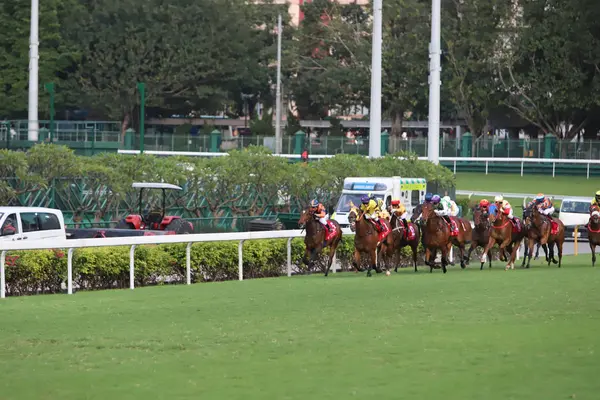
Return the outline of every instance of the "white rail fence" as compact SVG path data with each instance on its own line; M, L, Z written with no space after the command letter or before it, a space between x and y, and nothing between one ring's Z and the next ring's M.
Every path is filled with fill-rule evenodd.
M81 248L123 246L130 246L130 263L129 267L130 277L130 289L134 289L134 283L135 277L134 270L136 246L145 245L187 243L186 252L186 283L191 285L191 247L193 243L207 242L238 241L238 272L239 280L243 280L243 243L248 240L273 239L287 239L287 275L292 276L292 263L291 242L292 238L304 237L304 233L299 230L281 230L275 231L204 234L153 236L83 239L77 239L57 241L27 241L1 242L0 247L0 298L6 298L6 286L5 269L6 253L9 251L51 249L68 249L67 256L67 294L73 294L73 271L72 264L74 251Z
M524 168L526 164L541 164L552 165L552 176L555 177L556 165L582 164L587 166L587 179L590 179L590 165L600 165L600 160L592 159L559 159L537 158L507 158L477 157L438 157L441 162L453 162L453 172L457 173L457 162L485 162L485 173L487 176L490 164L497 163L505 163L520 164L520 175L524 176ZM150 151L144 151L144 154L162 156L211 157L227 156L229 153L197 152L173 151ZM118 154L135 155L140 154L140 150L118 150ZM297 154L273 154L276 156L292 159L300 159L301 156ZM309 155L310 159L319 159L332 157L335 155ZM427 157L417 157L421 160L427 160Z

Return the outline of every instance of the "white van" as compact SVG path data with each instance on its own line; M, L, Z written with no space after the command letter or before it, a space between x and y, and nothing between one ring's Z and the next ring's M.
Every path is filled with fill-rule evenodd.
M63 215L61 211L56 209L37 207L0 207L0 241L35 240L51 239L66 240L66 234Z
M345 178L342 194L336 206L335 211L331 218L334 219L344 228L349 227L348 216L351 201L355 206L360 206L360 197L365 194L371 194L377 198L382 199L387 207L390 206L392 198L399 199L406 208L409 214L412 214L413 208L424 201L427 183L425 178L404 178L396 176L394 177L349 177Z
M592 200L591 198L577 197L570 197L562 200L559 213L559 218L565 226L567 237L574 237L574 226L579 225L580 227L578 237L582 237L581 232L586 228L580 229L588 223L589 219L589 210Z

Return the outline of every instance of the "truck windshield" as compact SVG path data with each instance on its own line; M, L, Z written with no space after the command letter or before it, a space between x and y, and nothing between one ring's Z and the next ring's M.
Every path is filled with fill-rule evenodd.
M336 208L336 212L350 212L351 201L357 207L361 205L360 197L367 193L354 193L350 194L346 193L341 196L339 200ZM383 195L374 195L378 199L383 199Z
M574 213L587 214L589 211L590 203L586 202L574 201L563 201L561 208L561 212L568 213Z

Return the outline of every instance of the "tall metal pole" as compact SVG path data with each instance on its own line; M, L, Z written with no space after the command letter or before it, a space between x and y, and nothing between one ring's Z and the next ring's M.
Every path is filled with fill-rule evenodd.
M31 0L30 36L29 71L28 106L28 141L37 141L39 128L38 115L38 63L39 57L38 53L39 39L38 27L39 25L39 0Z
M440 78L441 66L441 0L432 0L431 34L430 51L430 72L429 76L430 80L429 103L428 134L428 160L435 164L439 164L439 144L440 122L440 90L441 82Z
M275 138L275 154L282 154L282 146L281 119L282 115L281 92L281 62L282 40L282 17L280 13L278 16L278 31L277 54L277 67L276 100L276 115Z
M145 83L141 82L137 84L140 96L140 154L143 154L144 150L144 146L145 120Z
M376 158L381 156L381 100L382 84L381 80L382 66L382 0L373 0L373 23L372 46L371 88L371 97L369 113L370 119L369 150L369 158Z
M53 82L48 82L50 83L46 83L45 87L49 94L50 118L50 143L54 143L55 125L54 126L55 110L55 87Z

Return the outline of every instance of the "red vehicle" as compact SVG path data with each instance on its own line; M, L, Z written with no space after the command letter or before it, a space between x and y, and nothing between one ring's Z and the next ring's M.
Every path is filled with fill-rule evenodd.
M118 229L151 230L172 231L178 234L188 234L193 233L193 225L188 221L183 219L179 216L166 216L166 190L182 190L182 188L176 185L165 183L155 183L137 182L132 185L133 188L140 189L138 202L139 214L129 215L118 223L116 227ZM162 190L162 208L150 210L147 206L143 211L142 206L144 188L149 190L156 189Z

